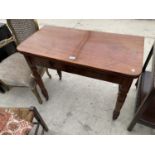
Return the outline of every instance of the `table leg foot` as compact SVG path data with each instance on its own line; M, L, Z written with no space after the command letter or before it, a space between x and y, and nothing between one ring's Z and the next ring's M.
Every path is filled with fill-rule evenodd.
M119 90L117 100L113 114L113 120L116 120L118 117L120 113L120 111L125 101L126 97L131 85L133 80L124 80L122 84L119 85Z
M59 80L63 79L62 78L62 71L59 69L57 69L57 72L59 76Z
M117 119L120 113L121 112L113 111L113 115L112 119L115 120Z
M49 98L48 94L46 90L42 91L42 93L44 96L47 102L49 99Z
M49 99L48 95L46 98L46 101L50 100Z

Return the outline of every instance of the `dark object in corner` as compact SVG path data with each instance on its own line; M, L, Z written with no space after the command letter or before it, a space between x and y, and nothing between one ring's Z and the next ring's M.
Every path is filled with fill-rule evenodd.
M128 131L132 131L132 130L136 123L140 123L147 126L154 128L155 128L155 45L153 45L146 61L143 68L142 73L137 83L138 84L137 89L136 104L135 115L128 128ZM152 62L152 67L151 71L146 71L146 68L151 58L152 57L153 57Z
M0 87L0 91L1 93L5 93L5 91L1 85Z
M15 43L11 42L13 43L11 43L6 46L2 48L0 48L0 62L10 55L12 54L16 51L16 47ZM6 39L7 39L12 36L6 24L2 23L0 23L0 41Z
M10 55L14 53L16 51L16 47L15 43L11 42L13 43L11 43L6 46L2 48L0 48L0 62L2 61ZM12 36L6 24L2 23L0 23L0 41L8 38ZM0 86L0 91L1 93L5 93L5 89L3 87L1 83Z

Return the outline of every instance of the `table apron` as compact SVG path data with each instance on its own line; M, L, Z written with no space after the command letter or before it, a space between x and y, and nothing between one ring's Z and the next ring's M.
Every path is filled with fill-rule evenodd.
M93 68L87 67L88 66L83 66L76 64L72 64L64 62L62 62L55 60L48 60L47 58L33 57L29 57L30 60L31 58L31 63L35 65L36 65L53 69L56 69L70 73L76 74L92 78L100 80L102 80L118 84L121 84L125 82L123 81L127 81L129 80L134 78L132 77L127 77L122 75L118 75L106 72Z

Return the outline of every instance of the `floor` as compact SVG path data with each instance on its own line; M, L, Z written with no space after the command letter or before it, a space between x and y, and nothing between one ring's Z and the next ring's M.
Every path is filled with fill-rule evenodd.
M118 88L118 86L114 84L102 81L84 77L72 74L69 74L64 72L62 81L59 81L58 75L57 75L55 70L49 70L52 75L52 80L48 79L47 75L44 75L43 79L46 87L49 93L50 98L49 101L43 103L43 105L39 105L36 99L31 92L26 88L13 88L8 92L4 94L0 94L1 106L22 106L20 107L36 106L48 125L50 130L47 134L57 134L61 135L66 134L76 134L81 135L86 134L90 135L97 134L95 135L110 134L117 134L121 135L128 134L155 134L155 130L139 124L136 125L132 132L128 132L127 127L131 120L133 116L135 103L135 97L136 89L133 83L121 112L120 117L116 121L112 121L112 114L116 100ZM38 20L40 26L47 24L52 25L69 27L81 29L87 29L99 31L111 32L143 36L145 37L145 47L144 45L145 52L144 57L144 61L154 41L155 33L155 20L44 20L40 19L42 20Z

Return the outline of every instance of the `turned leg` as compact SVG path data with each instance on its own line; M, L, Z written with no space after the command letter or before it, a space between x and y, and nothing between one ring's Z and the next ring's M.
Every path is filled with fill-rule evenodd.
M62 74L61 70L57 69L57 72L59 76L59 80L63 79L62 78Z
M27 56L25 56L26 59L29 65L29 67L30 67L34 77L36 81L36 82L40 88L42 93L46 99L47 101L49 97L48 98L48 93L45 87L41 77L39 73L38 72L37 67L33 64L33 60L31 60L31 58Z
M123 81L123 83L119 85L119 90L116 104L115 108L113 112L113 120L116 120L118 117L120 113L120 111L125 101L126 97L131 85L133 80L130 79L128 80Z
M35 85L33 89L32 87L32 91L33 93L36 97L39 103L42 104L42 100L40 96L36 86Z
M48 68L46 68L46 72L50 79L52 78L50 72L49 74Z

